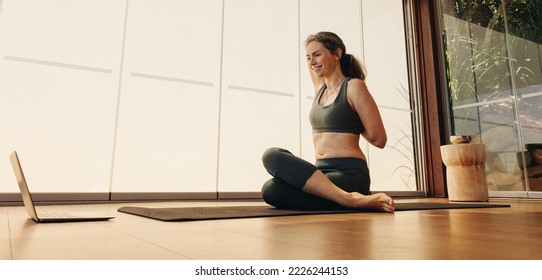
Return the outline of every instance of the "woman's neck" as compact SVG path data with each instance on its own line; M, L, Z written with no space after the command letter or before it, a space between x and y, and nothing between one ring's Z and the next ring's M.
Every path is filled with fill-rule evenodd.
M336 88L345 78L345 76L341 74L342 75L335 75L328 77L324 77L323 81L328 89L332 88Z

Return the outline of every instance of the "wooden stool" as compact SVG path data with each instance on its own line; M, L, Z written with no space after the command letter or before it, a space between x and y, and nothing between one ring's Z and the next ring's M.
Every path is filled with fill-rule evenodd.
M486 154L486 149L484 144L451 144L441 146L441 151L442 159L447 168L446 172L447 176L448 195L450 201L489 201L485 168Z

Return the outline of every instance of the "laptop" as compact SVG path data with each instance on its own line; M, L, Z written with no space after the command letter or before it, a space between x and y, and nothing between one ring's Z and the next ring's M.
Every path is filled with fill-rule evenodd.
M10 156L10 160L19 186L24 205L30 217L34 221L39 223L56 222L64 222L87 221L101 221L115 218L114 216L102 215L95 213L91 213L83 212L79 213L57 212L37 212L23 172L19 158L15 150Z

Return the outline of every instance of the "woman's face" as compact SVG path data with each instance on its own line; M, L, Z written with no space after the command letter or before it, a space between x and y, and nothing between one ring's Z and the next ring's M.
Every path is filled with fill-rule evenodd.
M534 162L539 165L542 164L542 148L539 148L532 150L531 154L532 154Z
M333 54L321 43L317 41L312 41L307 45L306 50L307 65L308 65L310 71L311 71L318 77L325 77L329 75L334 72L339 63L339 59L338 55Z

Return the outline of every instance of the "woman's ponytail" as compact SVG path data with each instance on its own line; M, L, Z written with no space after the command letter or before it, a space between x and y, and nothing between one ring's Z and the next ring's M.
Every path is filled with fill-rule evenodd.
M355 57L353 55L344 53L341 58L341 69L344 75L348 77L357 78L363 80L365 80L366 76L366 70L363 64Z

